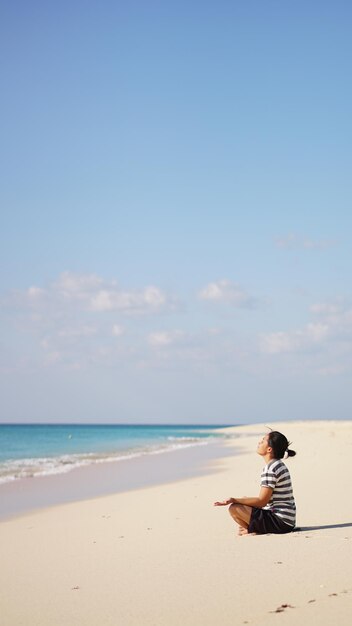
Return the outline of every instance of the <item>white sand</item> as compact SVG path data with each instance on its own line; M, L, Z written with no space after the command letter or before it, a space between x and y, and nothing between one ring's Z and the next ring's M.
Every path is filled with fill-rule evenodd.
M297 524L305 530L287 535L274 535L237 537L235 525L224 507L212 507L213 501L231 496L258 495L262 459L255 452L258 436L266 431L261 424L234 429L243 436L228 443L240 453L220 460L209 469L209 474L175 483L59 506L0 523L0 623L4 626L176 626L258 624L283 624L346 625L352 622L352 503L349 480L352 451L352 422L290 422L274 425L291 439L298 455L286 461L291 471L298 510ZM274 612L282 605L291 605L278 613Z

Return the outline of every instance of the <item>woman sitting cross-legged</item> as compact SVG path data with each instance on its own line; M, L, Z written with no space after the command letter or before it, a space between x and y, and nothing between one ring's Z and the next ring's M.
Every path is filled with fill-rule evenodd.
M229 512L239 526L239 535L252 534L281 533L288 533L294 530L296 518L296 509L289 470L281 459L287 454L288 458L297 454L288 448L289 442L283 434L277 431L272 431L260 440L257 447L258 454L263 457L266 463L261 475L261 487L258 497L230 498L224 501L215 502L214 506L223 506L230 505Z

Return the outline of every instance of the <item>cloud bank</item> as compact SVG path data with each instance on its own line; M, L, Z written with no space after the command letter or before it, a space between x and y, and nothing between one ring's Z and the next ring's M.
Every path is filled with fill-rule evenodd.
M142 289L129 290L123 289L114 281L107 281L95 274L77 274L69 272L63 272L58 279L45 289L35 286L30 287L25 293L18 292L14 294L21 303L39 307L56 303L74 305L87 311L102 313L114 311L126 315L143 315L160 311L167 308L175 307L175 301L161 289L155 286L147 286Z
M264 310L257 306L258 301L237 283L224 279L208 283L190 298L185 308L180 309L178 296L167 292L156 285L148 285L138 289L122 288L116 280L107 280L94 273L79 274L71 272L63 272L47 286L32 285L28 289L13 291L4 301L6 312L2 318L7 324L9 336L4 343L4 350L8 356L1 367L6 368L8 363L23 368L61 368L66 369L113 368L181 368L184 372L194 368L220 370L226 366L226 372L247 370L255 374L265 371L267 364L280 369L279 363L288 362L286 355L296 364L296 371L302 370L304 359L309 359L309 369L306 362L307 372L338 373L345 370L352 354L352 305L346 300L313 302L306 311L307 323L292 329L274 328L267 332L261 332ZM245 311L256 308L256 315L248 322L246 317L233 323L233 316L223 316L222 304ZM207 306L199 308L199 302L213 305L211 312ZM193 306L197 308L198 317L195 323Z
M302 370L306 369L307 373L315 372L325 375L336 375L351 369L352 343L352 305L347 301L327 301L314 303L309 308L309 312L313 319L303 327L294 330L286 331L281 330L273 332L260 334L258 343L261 353L273 358L282 355L289 355L296 358L297 367L301 366ZM310 356L309 368L306 361L301 359Z

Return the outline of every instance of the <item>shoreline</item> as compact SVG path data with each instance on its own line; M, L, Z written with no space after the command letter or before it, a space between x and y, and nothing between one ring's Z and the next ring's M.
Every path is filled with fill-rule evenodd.
M209 461L203 472L174 481L39 510L0 523L0 549L2 556L0 575L0 599L3 621L8 626L94 626L98 623L108 626L119 624L126 626L214 626L215 622L227 626L245 623L256 626L275 626L284 620L286 626L313 622L316 626L349 625L351 616L352 584L352 564L347 555L352 543L352 503L348 497L350 460L352 449L352 422L278 422L273 426L289 438L298 455L287 462L291 473L297 507L297 524L301 529L285 535L237 536L236 526L224 508L213 507L213 502L226 497L258 494L262 460L255 452L258 435L266 431L264 424L236 427L239 438L225 440L224 446L230 453Z
M226 439L220 438L216 441L201 443L182 448L166 450L156 454L148 454L80 467L72 468L69 472L43 476L29 477L0 484L0 521L12 518L39 510L71 502L77 502L147 487L176 481L206 473L210 462L232 453L224 445Z
M183 449L217 440L223 427L214 425L180 426L164 424L156 425L133 425L115 424L111 425L89 424L75 425L61 424L0 424L0 438L2 445L0 452L0 485L24 478L33 478L66 473L76 468L134 458L151 454L159 454L178 449ZM220 438L225 437L222 431Z

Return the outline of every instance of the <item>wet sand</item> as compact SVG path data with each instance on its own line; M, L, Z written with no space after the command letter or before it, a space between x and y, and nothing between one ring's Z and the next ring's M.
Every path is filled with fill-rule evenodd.
M199 475L208 471L210 462L218 458L233 453L220 442L196 446L133 458L91 465L84 467L76 468L69 472L56 475L22 479L0 485L0 520L5 519L41 508L45 508L55 505L99 497L104 495L122 492Z

